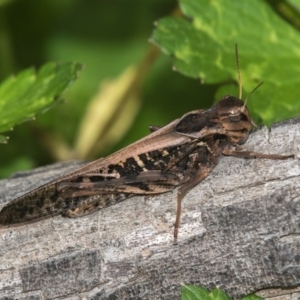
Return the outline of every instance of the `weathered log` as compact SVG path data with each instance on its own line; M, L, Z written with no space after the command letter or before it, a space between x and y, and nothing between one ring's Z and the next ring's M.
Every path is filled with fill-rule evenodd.
M74 219L57 216L37 222L16 227L5 227L0 229L0 299L179 299L181 284L199 284L211 290L217 286L223 289L236 299L245 294L275 288L286 298L299 290L288 290L300 285L300 169L298 157L300 141L300 117L274 125L270 130L264 127L252 133L244 148L266 153L295 154L295 159L280 161L261 159L242 159L230 157L222 157L219 164L208 177L188 194L184 201L178 243L173 245L173 227L176 209L176 191L149 198L137 196L88 216ZM78 163L65 163L50 166L19 174L9 179L0 181L0 207L20 195L66 172L78 167Z

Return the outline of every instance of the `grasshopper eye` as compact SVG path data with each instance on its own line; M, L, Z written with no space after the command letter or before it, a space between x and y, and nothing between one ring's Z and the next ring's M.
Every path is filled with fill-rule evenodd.
M229 110L228 113L229 120L233 122L237 122L241 120L241 115L242 115L240 111L241 110L237 110L231 109L233 110Z
M237 122L241 120L241 115L239 114L237 115L229 115L229 117L230 121L235 122Z

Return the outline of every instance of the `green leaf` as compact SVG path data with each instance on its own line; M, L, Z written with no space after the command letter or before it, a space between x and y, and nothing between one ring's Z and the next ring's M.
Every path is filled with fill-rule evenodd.
M212 290L210 294L211 300L231 300L231 298L223 291L217 288L213 290Z
M209 291L203 287L191 285L185 285L182 287L181 296L181 300L210 300Z
M153 34L152 40L161 48L163 52L174 57L174 66L180 73L193 78L201 78L202 82L212 84L228 82L237 79L237 72L235 60L234 45L238 44L244 93L246 96L261 80L266 83L255 92L249 105L255 119L261 119L268 124L300 114L300 103L299 99L300 89L300 36L299 32L277 15L265 1L259 0L246 1L226 0L215 1L199 0L180 0L181 9L185 17L168 17L157 21L157 27ZM239 91L236 87L236 97Z
M204 287L192 285L185 285L182 287L181 294L181 300L231 300L231 298L223 291L218 288L216 288L210 292L206 289ZM264 299L256 295L252 294L245 296L240 300L264 300Z
M226 293L221 290L217 288L213 290L210 292L206 289L202 287L198 286L190 285L186 285L182 287L181 300L229 300L231 299Z
M4 132L12 129L13 126L17 124L33 118L38 113L44 112L59 100L59 95L78 77L78 73L82 70L82 65L77 63L64 63L60 64L52 63L47 63L38 70L37 74L33 68L22 71L15 77L11 77L5 80L0 86L0 132ZM0 142L5 142L5 137L0 135Z

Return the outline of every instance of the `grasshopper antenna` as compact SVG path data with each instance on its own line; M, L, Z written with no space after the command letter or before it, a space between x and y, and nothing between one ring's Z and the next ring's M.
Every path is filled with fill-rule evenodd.
M245 109L247 102L252 94L265 82L261 82L249 93L244 102L244 104L241 109L243 111ZM258 127L252 119L251 118L251 122L254 127Z
M237 68L238 76L239 92L239 99L242 99L242 79L240 71L239 57L238 52L238 48L237 44L235 44L235 48L236 60Z
M242 79L240 71L240 65L239 61L238 48L237 44L235 44L235 48L236 60L238 74L239 92L239 99L242 99ZM247 102L252 94L264 83L262 82L260 82L249 94L246 98L244 102L243 109L246 106Z
M238 47L236 43L235 45L236 61L238 74L239 92L239 99L242 99L242 79L240 71L240 64L239 62ZM249 94L246 98L244 102L244 107L246 106L247 102L252 94L265 82L260 82Z
M237 44L235 44L235 48L236 60L238 74L239 92L239 99L242 99L242 79L240 69L239 57L238 52L238 48ZM260 82L248 95L245 100L244 103L243 107L240 109L243 111L245 109L247 102L252 94L265 82ZM258 127L257 126L251 118L251 122L254 127Z
M243 108L244 107L245 107L247 103L247 102L252 94L264 83L263 81L261 82L249 93L244 102Z

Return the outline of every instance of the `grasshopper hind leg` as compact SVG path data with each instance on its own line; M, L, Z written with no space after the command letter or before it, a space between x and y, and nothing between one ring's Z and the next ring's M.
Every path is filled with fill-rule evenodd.
M209 167L205 168L201 168L196 176L191 178L191 179L184 184L178 189L177 202L177 207L175 223L174 228L174 244L178 243L177 242L178 233L179 229L180 221L182 206L182 201L183 199L189 191L207 177L211 171L213 167Z
M222 152L222 154L228 156L232 156L242 158L260 158L278 160L283 160L291 158L294 158L294 154L285 155L273 154L269 154L261 153L250 151L246 151L241 149L237 150L229 149L227 149Z

